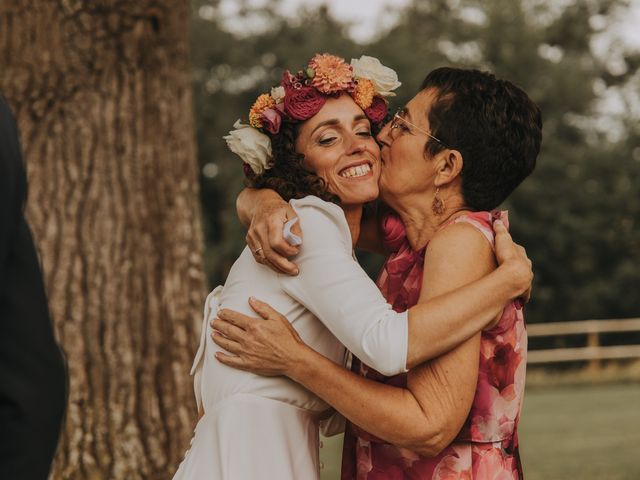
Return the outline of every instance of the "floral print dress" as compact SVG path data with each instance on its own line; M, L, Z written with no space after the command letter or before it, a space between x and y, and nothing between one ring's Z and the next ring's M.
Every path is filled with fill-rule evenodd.
M522 470L518 450L517 426L524 393L527 343L527 336L522 312L512 301L505 308L497 325L482 332L478 381L472 407L464 425L455 440L434 458L423 457L407 449L394 446L365 432L352 424L348 424L345 435L342 470L342 480L462 479L497 480L522 479ZM404 225L396 215L384 218L383 227L386 247L392 252L384 266L376 284L396 311L404 311L417 303L421 287L425 249L413 251L408 242ZM477 228L493 246L494 238L492 219L500 217L508 227L506 212L477 212L455 218L451 223L465 222ZM352 369L363 376L379 382L399 387L406 387L406 373L387 378L354 358Z

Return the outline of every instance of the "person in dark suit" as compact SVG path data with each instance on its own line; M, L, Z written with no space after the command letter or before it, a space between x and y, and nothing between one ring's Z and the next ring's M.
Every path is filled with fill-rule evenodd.
M59 436L67 399L67 372L62 353L54 338L40 266L31 234L23 213L26 197L26 174L22 160L16 124L4 99L0 94L0 480L44 480L48 477Z

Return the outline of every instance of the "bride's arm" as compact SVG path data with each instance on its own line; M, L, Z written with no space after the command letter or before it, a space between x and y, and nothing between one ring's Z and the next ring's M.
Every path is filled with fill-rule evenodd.
M297 265L288 259L299 253L299 248L290 245L283 237L282 224L297 215L288 202L284 201L278 193L270 189L258 189L246 188L241 191L236 200L236 210L241 223L248 228L246 242L253 253L259 246L263 249L259 256L254 253L254 257L258 262L272 267L276 271L289 274L297 274ZM385 250L383 245L379 219L381 215L388 211L388 207L377 201L364 211L362 218L360 233L356 247L364 250L384 254ZM297 223L291 231L302 238L302 231Z
M283 226L285 222L295 217L296 213L288 203L284 201L278 193L270 189L258 189L246 188L241 191L236 200L236 210L241 223L248 228L245 240L257 262L268 266L277 272L292 275L297 275L298 271L297 265L288 259L299 253L299 247L291 245L283 238ZM302 237L303 235L299 225L295 224L292 228L292 233Z
M215 336L215 341L240 357L235 357L219 353L217 358L228 365L262 373L277 373L272 371L265 372L256 367L272 361L275 354L281 356L281 372L311 390L333 406L352 422L371 433L393 444L408 448L424 455L435 455L451 442L461 427L468 413L476 388L479 351L479 333L450 352L409 372L407 388L400 388L382 384L363 378L330 361L302 343L288 323L282 325L291 335L280 335L274 350L263 358L247 356L245 345L235 344L233 338L241 339L225 324L221 330L230 337ZM424 281L430 287L421 293L420 302L426 303L486 274L494 268L493 257L487 242L467 226L454 226L438 241L434 240L427 254ZM254 302L256 308L266 314L267 305ZM451 254L451 249L460 245L461 241L465 248L455 250L455 256Z

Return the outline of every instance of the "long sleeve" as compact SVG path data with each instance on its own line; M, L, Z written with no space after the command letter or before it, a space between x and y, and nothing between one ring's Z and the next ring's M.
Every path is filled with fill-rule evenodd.
M352 256L352 243L349 229L343 211L337 206L311 196L301 200L292 200L291 204L298 213L305 236L300 253L295 259L301 272L297 277L279 276L280 281L284 290L318 317L327 327L347 348L364 362L385 375L392 375L405 372L408 343L408 312L398 313L393 311L376 286Z

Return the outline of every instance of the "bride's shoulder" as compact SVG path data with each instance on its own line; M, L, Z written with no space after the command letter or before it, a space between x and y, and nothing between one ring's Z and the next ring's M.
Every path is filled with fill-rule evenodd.
M333 238L337 237L351 249L351 234L343 211L341 207L333 203L321 199L312 195L299 199L293 199L289 202L298 215L303 233L304 237L303 244L308 244L314 241L329 241Z
M341 226L348 227L344 213L341 207L331 202L326 201L312 195L309 195L300 199L293 199L289 201L290 205L294 208L303 221L305 217L310 217L314 218L321 217L326 217L334 221Z

